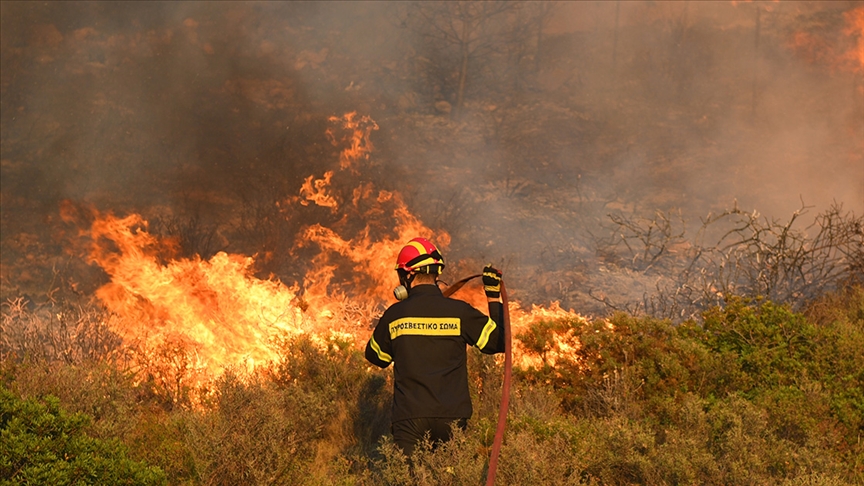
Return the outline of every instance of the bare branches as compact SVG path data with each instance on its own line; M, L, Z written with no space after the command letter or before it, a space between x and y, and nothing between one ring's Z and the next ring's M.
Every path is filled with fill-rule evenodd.
M685 236L686 228L680 210L675 214L670 215L658 210L651 219L625 216L620 214L610 214L609 218L617 227L617 231L612 235L598 242L598 247L605 258L625 258L627 262L622 262L628 267L637 271L648 272L656 265L664 263L665 258L675 248L686 244ZM622 250L622 246L627 250Z
M713 247L700 247L698 258L701 264L696 264L695 254L688 272L683 272L681 276L694 283L698 283L703 291L725 296L736 294L764 296L774 301L794 303L814 298L854 275L854 267L860 267L861 248L864 243L864 234L861 229L862 217L842 213L842 206L836 204L816 217L813 224L802 230L795 227L800 217L806 214L809 208L803 205L785 222L763 218L756 212L746 213L736 208L713 218L709 216L703 223L703 231L707 232L712 227L727 225L732 226ZM694 272L694 267L708 271Z
M28 359L47 362L61 362L69 364L79 364L83 362L116 362L122 359L121 338L109 329L107 322L110 316L99 307L68 303L62 304L52 301L42 305L35 305L23 297L18 297L2 303L2 314L0 314L0 361L11 359Z
M221 249L218 236L218 229L215 225L203 223L200 214L195 214L185 219L175 215L151 218L151 227L153 232L176 240L179 246L180 255L184 257L193 257L197 255L207 260Z
M660 317L685 319L698 316L708 306L721 305L732 295L759 296L798 307L813 299L850 281L861 281L864 268L864 219L851 213L843 213L842 205L836 204L816 216L812 224L802 229L799 224L810 208L803 204L787 221L769 219L756 212L745 212L736 206L717 215L708 215L693 238L693 244L686 240L682 220L680 229L676 228L670 217L658 211L653 219L628 218L620 215L609 215L617 231L611 236L598 241L598 253L620 266L645 273L652 272L660 274L656 292L645 296L641 305L644 312Z
M409 5L407 15L409 20L415 18L421 22L411 25L421 35L432 40L439 40L458 47L460 51L464 49L472 55L483 49L490 48L500 33L499 16L516 13L523 7L520 2L492 1L488 2L416 2Z

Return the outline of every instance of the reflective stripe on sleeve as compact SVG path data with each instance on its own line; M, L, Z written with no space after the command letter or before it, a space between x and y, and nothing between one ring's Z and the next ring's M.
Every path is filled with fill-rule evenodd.
M388 363L392 362L392 357L381 349L378 343L375 340L373 335L370 339L370 343L371 347L376 354L379 359L383 362Z
M490 316L487 321L476 344L476 348L483 349L487 344L490 336L492 332L496 329L497 325L494 320L493 321Z

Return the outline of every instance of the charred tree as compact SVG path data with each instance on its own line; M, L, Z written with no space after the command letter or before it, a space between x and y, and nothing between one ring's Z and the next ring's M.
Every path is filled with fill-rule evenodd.
M536 42L534 60L534 73L539 72L541 66L542 52L544 33L546 27L556 11L558 4L550 2L529 3L534 9L533 15L536 32Z
M460 1L456 2L414 2L406 7L403 25L417 35L422 48L431 59L431 69L439 71L435 84L441 86L442 93L433 94L453 103L456 115L464 108L472 76L485 71L495 73L489 78L494 84L496 75L500 76L500 69L490 69L495 62L517 67L513 78L518 78L518 66L525 57L525 44L536 38L539 46L544 26L552 12L553 5L501 1L479 2Z

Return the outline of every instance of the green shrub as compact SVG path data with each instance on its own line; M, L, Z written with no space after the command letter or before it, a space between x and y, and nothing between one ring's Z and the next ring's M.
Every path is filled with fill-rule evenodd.
M738 380L730 385L734 390L749 393L768 387L784 386L795 383L796 379L806 373L808 366L813 360L817 329L801 315L791 312L787 307L778 305L769 301L753 303L741 298L732 298L724 308L715 308L705 313L705 343L713 352L733 358L742 372Z
M725 307L707 311L703 323L689 322L677 326L668 321L618 314L608 320L586 324L567 320L539 325L518 337L527 341L526 349L545 360L554 333L573 333L583 345L566 360L557 359L557 364L519 372L524 386L551 385L566 411L578 420L592 423L584 434L591 443L582 475L606 483L770 483L812 474L858 482L864 480L864 448L859 441L864 419L864 290L855 289L821 307L820 314L804 315L767 301L732 298Z
M0 387L0 450L5 451L0 458L0 476L3 484L52 484L56 485L75 484L112 484L149 485L166 484L166 478L162 470L128 459L126 447L115 440L101 440L90 437L83 432L90 422L90 417L80 413L70 414L61 409L57 398L48 396L42 401L30 399L23 400L4 387Z
M98 438L125 438L136 426L135 418L139 416L141 406L147 406L141 399L140 388L134 385L134 377L106 363L88 362L73 364L50 363L34 361L24 361L15 365L14 371L15 379L10 388L23 396L32 397L51 395L57 397L68 412L79 412L92 417L92 422L87 431L91 435Z

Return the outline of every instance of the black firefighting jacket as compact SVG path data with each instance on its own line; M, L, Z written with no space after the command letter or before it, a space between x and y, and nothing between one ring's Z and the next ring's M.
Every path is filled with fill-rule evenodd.
M490 318L465 302L445 297L436 285L426 284L412 288L407 299L389 307L378 322L366 347L365 356L368 361L383 368L394 362L394 395L392 421L416 418L470 418L473 412L468 387L466 345L476 346L482 353L491 354L504 352L504 335L502 321L503 305L497 302L489 303Z

